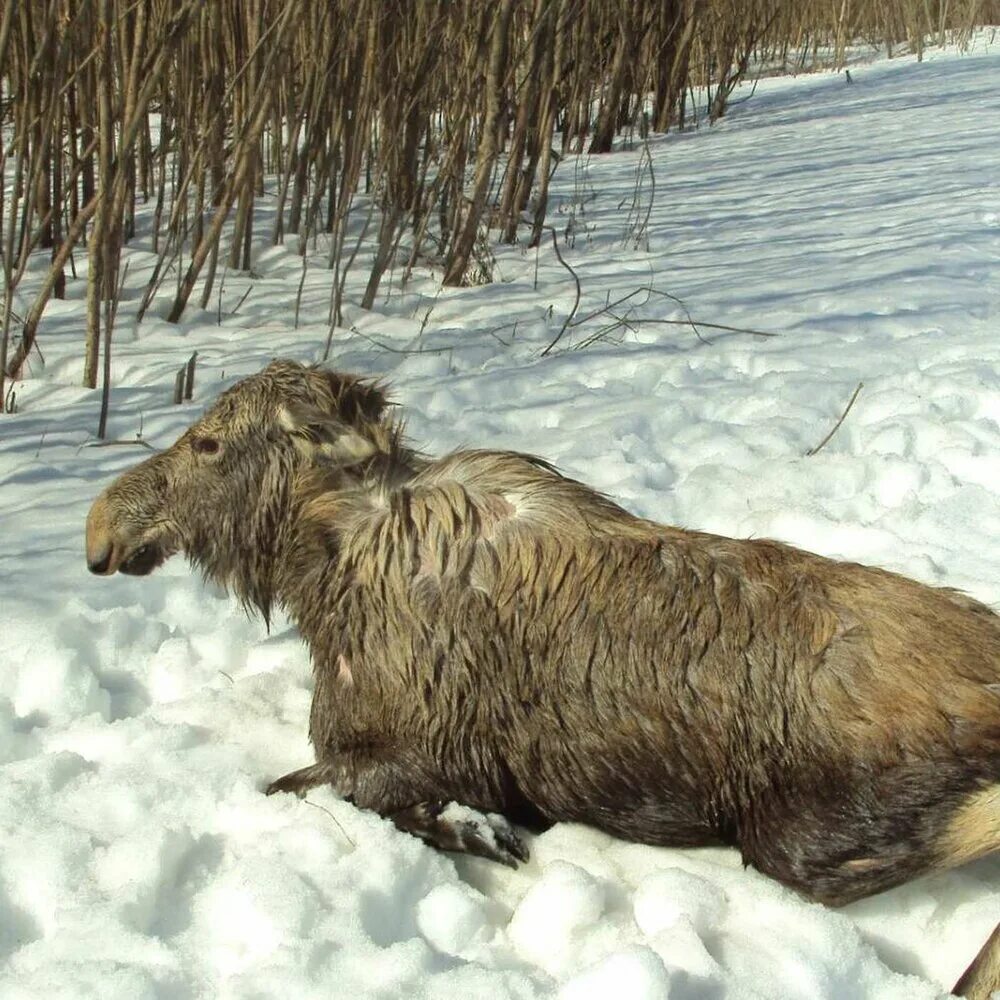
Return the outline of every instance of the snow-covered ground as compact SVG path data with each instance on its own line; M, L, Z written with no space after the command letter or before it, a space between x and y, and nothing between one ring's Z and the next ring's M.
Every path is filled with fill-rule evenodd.
M310 361L322 356L329 285L322 240L309 260L298 329L292 321L302 264L291 248L261 249L252 276L230 274L212 309L173 327L152 314L137 328L130 315L154 260L139 238L116 333L110 447L93 447L100 394L80 389L84 281L48 310L30 377L17 388L18 414L0 418L0 988L3 998L532 997L704 1000L747 998L934 998L954 981L1000 918L1000 858L924 880L835 912L802 900L741 864L732 850L651 850L566 824L531 840L532 861L518 871L439 854L325 792L264 798L263 783L312 759L306 736L311 679L306 651L286 621L266 631L176 559L148 580L89 577L82 554L83 517L101 486L149 453L133 441L165 446L222 387L280 354ZM647 517L733 535L773 536L827 554L872 563L1000 601L1000 47L983 35L970 54L938 53L855 68L851 86L838 74L765 81L718 126L649 142L655 197L642 150L563 161L556 175L553 221L584 289L578 319L639 288L653 288L613 308L629 328L603 314L569 330L549 356L540 357L573 306L574 284L551 250L498 249L494 285L441 290L433 273L419 272L404 292L387 284L372 314L351 307L333 339L333 365L390 379L418 443L436 453L465 443L537 451ZM170 405L174 371L195 349L200 353L194 403ZM772 332L775 338L649 321L684 319L684 309L659 291L681 298L695 320ZM805 456L831 429L860 381L865 385L839 431L817 455ZM348 285L356 302L366 276L359 270Z

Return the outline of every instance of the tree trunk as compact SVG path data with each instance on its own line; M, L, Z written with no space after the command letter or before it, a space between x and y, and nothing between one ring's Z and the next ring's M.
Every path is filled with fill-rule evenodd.
M503 112L503 91L505 76L506 45L513 8L513 0L500 0L499 11L494 22L486 87L486 107L482 123L475 176L471 201L463 226L452 250L444 278L444 285L459 285L463 282L485 207L491 179L499 149L498 132Z

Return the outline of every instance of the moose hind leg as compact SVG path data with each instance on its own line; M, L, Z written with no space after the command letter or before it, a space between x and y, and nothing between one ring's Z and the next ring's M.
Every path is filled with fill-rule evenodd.
M931 871L947 869L1000 849L1000 801L995 762L953 759L911 761L878 771L861 769L825 782L810 783L809 792L788 795L781 808L770 809L764 822L750 824L750 837L743 836L744 861L808 896L831 905L840 905L890 888Z
M442 850L465 853L489 859L512 868L528 860L529 854L521 839L507 819L497 813L485 813L454 802L445 805L439 802L421 802L393 813L391 817L398 828L414 835Z

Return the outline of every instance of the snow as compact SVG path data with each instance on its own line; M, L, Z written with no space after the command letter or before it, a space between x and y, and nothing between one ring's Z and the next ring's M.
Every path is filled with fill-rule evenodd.
M316 361L326 340L329 287L321 238L305 279L298 328L293 319L302 263L291 248L260 248L251 274L229 274L213 308L166 324L167 288L140 327L130 318L154 260L139 234L115 338L110 447L93 447L100 395L79 388L84 280L48 311L29 377L16 387L20 412L0 421L0 995L11 998L503 997L846 1000L939 997L970 961L1000 916L1000 858L924 879L838 911L810 904L740 863L733 850L652 850L569 824L528 839L533 859L518 870L437 853L321 788L306 799L261 794L266 781L312 760L306 736L311 680L307 652L286 620L265 629L175 559L147 580L89 577L81 546L89 502L120 471L172 440L222 388L278 355ZM540 356L572 309L575 287L551 249L498 248L493 285L441 290L438 273L419 271L405 290L388 282L371 314L349 306L330 355L335 367L387 377L404 407L412 437L431 453L467 444L535 451L647 517L737 536L773 536L833 556L875 563L1000 604L1000 351L996 304L1000 298L1000 51L985 33L966 56L947 51L853 68L853 86L836 74L765 80L716 127L649 141L656 193L647 230L637 233L632 201L652 191L640 148L562 162L554 181L553 226L575 237L563 250L584 288L578 318L644 286L679 297L696 320L775 333L773 337L637 320L684 320L684 308L660 293L639 294L614 309L631 322L581 347L612 320L605 314L570 329L548 357ZM174 371L198 350L195 402L170 406ZM805 456L830 431L860 381L865 385L839 431L817 455ZM347 284L355 302L367 276L359 269Z

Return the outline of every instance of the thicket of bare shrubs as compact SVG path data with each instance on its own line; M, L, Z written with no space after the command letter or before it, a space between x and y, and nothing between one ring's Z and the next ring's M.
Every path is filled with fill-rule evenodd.
M0 28L0 95L2 118L0 229L3 276L0 398L30 356L47 301L63 296L77 255L87 254L88 319L84 346L84 384L97 385L102 333L108 342L122 276L121 247L132 240L157 254L159 263L139 307L140 315L167 279L174 289L170 320L179 320L196 288L205 306L221 266L248 269L254 241L293 242L300 254L316 233L328 233L332 323L339 318L347 272L360 241L347 219L360 220L377 250L361 305L370 308L387 267L398 260L405 276L417 262L434 261L450 285L474 279L477 253L487 238L537 243L545 226L549 178L565 152L607 153L617 137L666 130L722 115L735 84L752 73L843 62L848 44L861 41L915 50L998 19L1000 3L971 0L414 0L5 0ZM13 300L32 253L50 252L51 266L23 316L14 315ZM273 231L258 233L254 207L265 196L278 206ZM152 204L151 229L135 230L139 204Z

